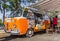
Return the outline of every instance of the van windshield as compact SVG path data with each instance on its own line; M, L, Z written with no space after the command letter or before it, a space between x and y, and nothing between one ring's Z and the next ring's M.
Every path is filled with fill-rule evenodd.
M18 14L12 14L8 15L8 18L17 17L19 17L23 15L20 13Z

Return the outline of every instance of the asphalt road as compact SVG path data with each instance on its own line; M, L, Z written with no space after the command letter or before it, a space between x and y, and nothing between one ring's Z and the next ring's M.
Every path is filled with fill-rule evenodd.
M49 34L43 33L37 32L39 33L35 33L35 35L33 37L29 38L28 38L24 36L12 36L9 34L5 34L7 33L0 34L0 41L60 41L60 34L55 34L57 33L53 34Z

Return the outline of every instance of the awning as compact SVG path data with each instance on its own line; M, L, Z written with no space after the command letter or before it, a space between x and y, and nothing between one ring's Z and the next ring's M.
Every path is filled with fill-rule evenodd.
M48 11L53 11L60 10L60 0L47 0L49 1L39 2L36 4L31 5L31 7L38 9L41 13L42 10L43 13L43 10Z

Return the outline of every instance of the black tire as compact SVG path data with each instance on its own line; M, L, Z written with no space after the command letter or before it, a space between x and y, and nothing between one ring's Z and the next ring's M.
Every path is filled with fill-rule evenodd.
M29 38L33 36L34 34L34 33L33 29L28 29L27 34L26 32L26 37L30 37Z

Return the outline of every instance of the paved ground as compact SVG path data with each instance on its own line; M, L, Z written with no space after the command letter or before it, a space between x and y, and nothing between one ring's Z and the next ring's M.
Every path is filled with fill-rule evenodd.
M55 34L57 33L53 34L49 34L43 33L38 32L37 34L36 32L34 36L30 38L26 38L25 36L12 36L9 34L3 33L1 34L0 32L0 41L60 41L60 34Z
M6 33L5 32L4 30L0 30L0 34L2 33Z

